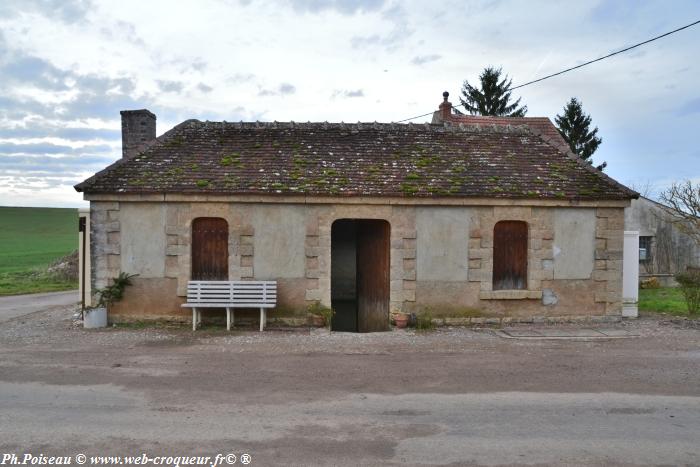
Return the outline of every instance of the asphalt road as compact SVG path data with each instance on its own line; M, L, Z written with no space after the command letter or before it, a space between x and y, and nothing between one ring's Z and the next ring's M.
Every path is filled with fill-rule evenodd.
M72 327L65 314L56 309L11 322L0 329L0 454L33 452L48 455L184 455L249 454L256 465L700 465L700 330L651 320L619 325L641 338L587 341L522 341L500 338L489 332L458 329L416 335L402 332L361 335L270 331L266 333L211 331L193 333L185 329L116 329L85 331Z
M6 321L21 316L37 312L38 311L44 311L51 307L71 305L81 301L77 290L72 291L19 295L0 297L0 322Z

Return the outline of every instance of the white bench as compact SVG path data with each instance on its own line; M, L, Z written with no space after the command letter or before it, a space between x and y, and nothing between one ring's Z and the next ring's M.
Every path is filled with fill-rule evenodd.
M225 308L227 313L227 330L230 330L233 320L233 308L260 308L260 331L263 331L266 319L266 309L276 307L277 285L276 281L189 281L187 291L187 302L181 306L192 308L193 318L193 331L196 330L197 325L201 323L201 308Z

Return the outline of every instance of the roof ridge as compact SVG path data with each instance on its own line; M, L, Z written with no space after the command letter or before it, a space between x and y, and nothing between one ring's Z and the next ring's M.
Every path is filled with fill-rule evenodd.
M534 119L545 119L550 120L549 117L543 116L508 116L502 115L504 116L486 115L452 115L451 118L455 118L460 119L460 118L469 119L473 118L474 119Z
M527 124L501 125L472 125L461 122L445 122L434 124L428 122L422 123L370 122L357 122L353 123L343 122L329 122L325 121L313 122L298 122L294 121L282 122L278 121L264 122L258 121L252 122L202 121L194 119L189 119L177 125L157 139L172 137L178 129L184 128L189 124L197 124L205 126L212 125L221 125L223 129L227 126L241 129L245 128L256 129L301 129L310 128L356 130L377 130L387 128L394 130L402 129L421 132L426 131L441 131L447 129L455 132L486 133L520 133L522 129L527 129ZM151 148L156 142L146 148Z

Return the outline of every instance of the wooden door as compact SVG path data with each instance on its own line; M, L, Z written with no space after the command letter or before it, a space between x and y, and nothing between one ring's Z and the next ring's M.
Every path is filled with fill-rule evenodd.
M389 326L390 242L390 227L388 222L380 220L359 220L357 227L357 292L358 314L358 332L372 332L388 330Z
M493 259L493 290L527 289L527 223L520 221L499 221L494 228Z
M228 225L225 219L219 218L196 218L192 224L192 254L191 258L192 268L191 280L228 280Z

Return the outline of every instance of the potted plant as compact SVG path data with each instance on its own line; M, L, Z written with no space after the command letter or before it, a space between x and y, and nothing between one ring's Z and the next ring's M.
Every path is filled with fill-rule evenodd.
M107 311L109 306L122 299L124 291L127 285L132 285L131 279L138 275L121 272L117 278L112 279L112 284L96 291L98 298L97 306L93 308L87 308L84 313L83 322L84 328L99 328L107 326Z
M393 318L395 326L398 328L406 328L408 324L410 316L406 313L405 313L398 312L393 314Z
M317 327L321 327L327 325L330 330L331 325L332 317L335 313L332 308L323 305L318 301L316 301L307 308L309 315L310 320L313 326Z

